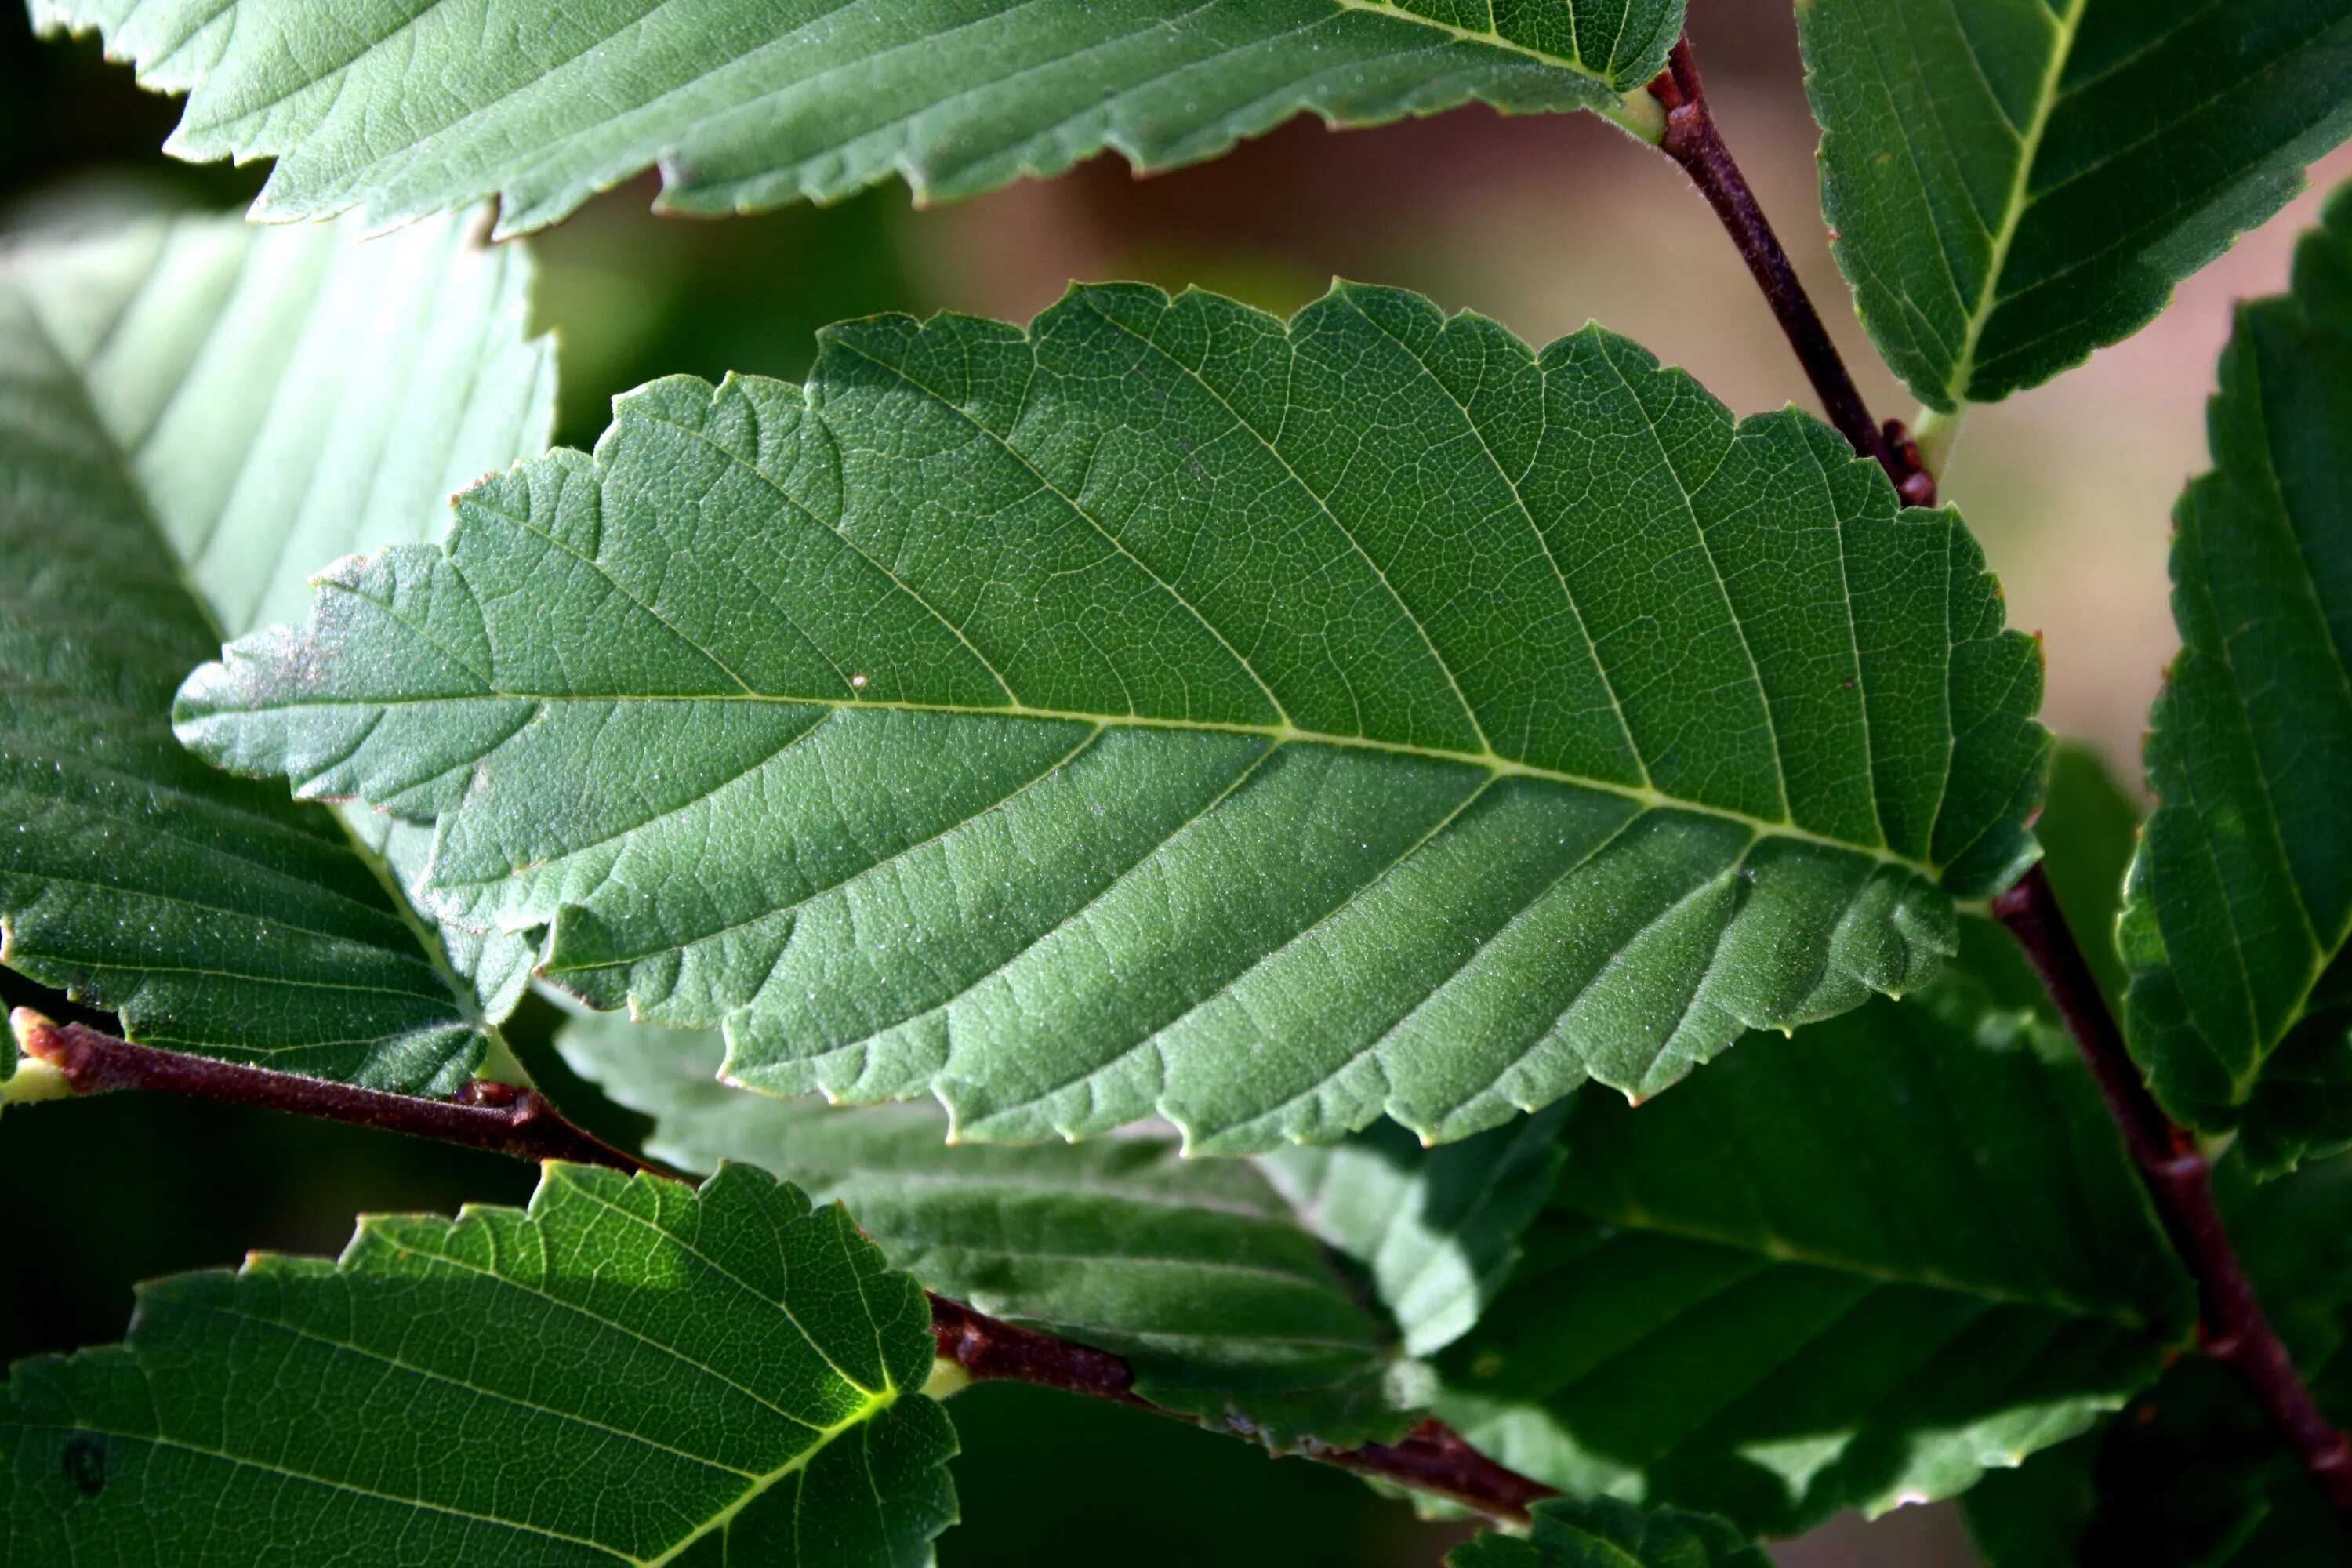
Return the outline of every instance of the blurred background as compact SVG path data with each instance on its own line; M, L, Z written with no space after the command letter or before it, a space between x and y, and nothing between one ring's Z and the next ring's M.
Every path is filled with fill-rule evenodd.
M1139 181L1117 157L962 204L918 212L896 184L836 206L716 222L652 217L650 180L622 186L539 239L541 321L561 336L563 442L592 443L614 393L671 372L801 374L822 323L882 310L960 310L1024 321L1076 279L1196 284L1287 313L1340 276L1410 287L1543 342L1594 319L1682 364L1740 413L1813 400L1776 326L1695 190L1671 163L1590 116L1508 119L1475 110L1344 134L1297 121L1213 163ZM2134 782L2144 716L2173 644L2165 566L2172 499L2204 461L2202 409L2234 300L2284 286L2293 238L2352 160L2340 152L2315 171L2313 190L2189 284L2154 326L2048 386L1974 413L1944 480L2004 578L2012 623L2045 635L2052 726L2092 742ZM235 1260L248 1247L333 1252L356 1212L523 1199L533 1173L496 1158L193 1103L115 1098L11 1115L0 1145L6 1242L0 1258L0 1361L120 1337L138 1279ZM993 1386L958 1397L965 1523L941 1542L949 1568L1091 1559L1115 1532L1123 1568L1195 1563L1433 1564L1454 1537L1344 1476L1145 1415L1026 1388ZM159 154L177 106L141 92L88 41L36 41L16 4L0 5L0 233L26 231L119 206L240 206L259 187L261 170L179 164ZM1878 414L1910 418L1914 410L1870 351L1827 251L1790 5L1753 0L1691 0L1691 34L1722 126ZM1974 1562L1952 1509L1850 1520L1775 1550L1784 1568L1951 1568ZM571 1079L546 1044L553 1009L532 1003L512 1029L527 1063L562 1104L611 1137L632 1138L632 1120ZM69 1016L63 1002L0 973L0 995Z

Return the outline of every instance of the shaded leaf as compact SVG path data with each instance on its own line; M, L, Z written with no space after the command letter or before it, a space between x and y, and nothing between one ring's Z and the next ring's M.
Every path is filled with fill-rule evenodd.
M1535 1505L1530 1531L1523 1538L1488 1530L1446 1556L1446 1568L1770 1568L1770 1558L1723 1520L1669 1509L1647 1512L1614 1498L1584 1500L1553 1499Z
M2299 191L2305 166L2352 132L2352 0L1801 0L1798 10L1811 98L1822 127L1822 197L1838 259L1879 351L1922 401L1941 411L2036 385L2147 323L2184 279Z
M1597 1097L1579 1097L1566 1134L1570 1157L1549 1211L1527 1235L1528 1259L1475 1331L1443 1358L1450 1392L1438 1406L1474 1443L1512 1467L1579 1494L1604 1490L1722 1513L1758 1531L1796 1531L1848 1505L1872 1511L1961 1491L1984 1472L2078 1433L2147 1382L2187 1331L2194 1307L2102 1108L2063 1037L2023 1015L1995 1010L1957 973L1910 1002L1878 1002L1769 1049L1738 1051L1675 1095L1635 1111Z
M665 1024L726 1026L730 1077L756 1089L859 1100L938 1095L964 1138L1021 1140L1097 1132L1158 1112L1219 1152L1335 1137L1383 1113L1439 1141L1483 1130L1593 1079L1640 1095L1669 1086L1749 1026L1790 1025L1925 982L1954 939L1953 896L1999 888L2025 864L2047 736L2032 720L2041 673L1956 513L1898 510L1883 473L1794 410L1737 422L1688 377L1594 327L1534 354L1495 325L1395 290L1344 286L1287 324L1214 296L1119 287L1078 289L1026 331L966 318L879 318L831 330L810 383L664 381L624 398L594 457L562 451L467 493L446 551L400 548L326 575L308 628L247 638L183 690L180 734L214 761L440 823L429 895L445 916L543 932L541 971L594 1002Z
M1991 1568L2066 1568L2073 1564L2132 1563L2137 1568L2312 1568L2345 1562L2352 1535L2230 1371L2209 1360L2189 1356L2098 1430L2037 1456L2017 1471L1990 1478L1965 1500L1969 1526ZM2234 1158L2221 1164L2217 1185L2226 1221L2262 1300L2326 1415L2340 1426L2352 1421L2352 1359L2342 1352L2352 1330L2352 1162L2313 1163L2284 1180L2255 1185Z
M0 1538L9 1563L235 1564L333 1561L541 1564L928 1563L929 1541L955 1517L946 1463L956 1445L944 1414L919 1392L933 1354L928 1305L912 1279L889 1270L837 1205L814 1211L803 1194L744 1167L727 1167L701 1187L551 1163L528 1211L478 1206L457 1219L369 1217L337 1262L256 1255L240 1271L189 1274L142 1288L128 1343L16 1363L0 1402L0 1467L8 1497Z
M2341 458L2352 432L2352 197L2339 193L2297 252L2293 293L2242 305L2207 422L2216 468L2183 492L2172 549L2173 605L2184 643L2152 711L2147 753L2150 787L2159 799L2133 866L2122 940L2131 975L2126 1020L2132 1048L2173 1117L2209 1133L2235 1129L2252 1168L2265 1173L2352 1142L2352 969L2344 950L2352 927L2352 844L2340 784L2352 772L2352 493Z
M1408 1353L1428 1355L1466 1332L1519 1261L1519 1235L1540 1211L1556 1180L1562 1155L1558 1135L1569 1105L1560 1101L1545 1110L1454 1143L1426 1149L1394 1122L1378 1122L1335 1146L1284 1148L1259 1157L1259 1165L1307 1226L1328 1243L1369 1268L1377 1297L1398 1326Z
M814 1100L759 1096L715 1081L722 1047L715 1034L653 1029L603 1016L572 1021L558 1040L568 1061L620 1103L656 1118L647 1150L686 1170L711 1170L722 1160L746 1161L855 1211L862 1229L927 1287L986 1312L1128 1357L1145 1398L1285 1447L1309 1434L1338 1447L1399 1436L1430 1391L1425 1374L1395 1363L1392 1334L1360 1304L1314 1239L1250 1163L1179 1158L1171 1140L1141 1136L1019 1148L945 1144L946 1117L929 1104L832 1109Z
M354 838L328 814L216 773L183 751L168 729L172 692L220 639L308 597L307 570L352 550L438 536L447 490L543 445L553 395L549 346L524 339L527 257L476 250L455 223L434 223L362 246L348 227L260 234L231 219L142 222L98 239L26 246L0 261L0 917L8 965L120 1016L133 1038L404 1090L452 1089L483 1056L482 1022L512 1004L529 955L513 939L469 932L448 948L403 904L396 883L419 874L426 834L354 819Z
M257 215L309 218L360 208L379 223L499 197L508 235L560 220L590 195L658 164L669 209L716 214L840 197L897 174L922 198L967 195L1027 176L1052 174L1108 148L1145 170L1211 157L1305 110L1339 124L1371 124L1478 100L1516 112L1597 109L1654 140L1663 121L1641 87L1658 71L1681 25L1681 0L1568 0L1544 6L1468 7L1444 0L1211 0L1178 9L1140 0L934 0L914 5L846 6L818 0L582 0L558 8L510 0L419 6L411 0L360 0L329 8L286 0L32 0L38 26L100 29L111 57L134 60L147 87L190 95L169 150L190 159L277 157Z

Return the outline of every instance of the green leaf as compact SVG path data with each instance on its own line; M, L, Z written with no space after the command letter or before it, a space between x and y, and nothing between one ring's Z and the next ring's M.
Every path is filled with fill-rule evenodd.
M1877 347L1918 397L1937 410L1996 400L2044 381L2153 320L2175 286L2283 205L2303 184L2303 167L2352 132L2352 0L1799 0L1801 35L1814 111L1822 125L1822 197L1838 258Z
M1566 1102L1456 1143L1426 1150L1394 1122L1381 1121L1335 1146L1280 1149L1259 1158L1260 1166L1305 1222L1335 1248L1369 1268L1378 1298L1398 1326L1409 1354L1430 1355L1466 1332L1519 1261L1519 1235L1540 1211L1557 1178L1562 1155L1558 1134L1569 1107Z
M1145 0L937 0L919 5L846 6L818 0L580 0L558 8L513 0L421 6L413 0L357 0L327 9L298 0L32 0L40 27L100 28L111 56L134 61L145 86L190 95L169 150L190 159L277 157L256 216L310 218L359 208L379 223L499 198L503 236L561 220L590 195L658 164L669 210L722 214L842 196L898 174L921 199L968 195L1027 176L1051 175L1108 148L1144 170L1209 158L1305 110L1339 124L1372 124L1481 100L1510 113L1597 109L1654 142L1664 120L1642 86L1660 70L1683 18L1681 0L1587 0L1496 8L1448 0L1210 0L1181 8Z
M2015 1472L1989 1479L1965 1500L1969 1527L1991 1568L2060 1568L2076 1563L2129 1563L2137 1568L2313 1568L2341 1563L2348 1547L2345 1525L2231 1373L2206 1358L2186 1357L2101 1429L2039 1455ZM2352 1419L2352 1357L2342 1352L2352 1333L2352 1161L2313 1162L2284 1179L2256 1185L2234 1157L2219 1167L2217 1187L2228 1226L2262 1300L2326 1415L2339 1426Z
M685 1170L711 1170L722 1160L749 1161L824 1199L845 1203L891 1261L930 1289L978 1310L1128 1357L1145 1398L1286 1447L1307 1435L1340 1447L1399 1436L1429 1394L1425 1371L1396 1363L1391 1331L1370 1313L1264 1177L1246 1162L1179 1159L1172 1141L1148 1136L1026 1147L948 1146L945 1116L929 1104L830 1109L814 1099L776 1099L727 1087L715 1079L723 1047L714 1034L652 1029L608 1016L574 1020L558 1039L568 1062L621 1103L656 1118L647 1149Z
M481 252L454 222L431 223L361 246L349 226L261 234L232 219L145 221L90 241L29 245L0 263L0 957L21 973L118 1013L132 1037L395 1089L446 1092L484 1057L483 1022L512 1005L530 954L510 937L452 932L448 947L402 902L396 884L421 875L425 832L353 818L360 845L327 813L218 774L182 750L168 728L173 691L220 641L304 600L308 568L359 548L438 537L449 489L543 447L553 398L551 349L523 336L529 260L520 251Z
M1719 1512L1759 1532L1796 1531L1848 1505L1873 1511L1961 1491L1983 1472L2076 1434L2148 1381L2191 1322L2192 1302L2101 1106L2063 1037L2025 1016L1994 1009L1958 973L1910 1002L1874 1004L1769 1050L1739 1051L1675 1095L1641 1109L1580 1096L1568 1128L1569 1160L1549 1211L1527 1236L1528 1258L1479 1326L1442 1361L1450 1392L1438 1409L1485 1452L1575 1494L1606 1491Z
M928 1563L930 1541L956 1514L945 1464L956 1444L944 1413L919 1392L932 1360L929 1306L911 1278L890 1270L837 1205L814 1211L802 1194L744 1167L726 1167L697 1191L666 1180L551 1163L528 1211L478 1206L457 1219L369 1217L337 1262L257 1255L240 1271L190 1274L143 1287L128 1343L15 1365L0 1402L0 1471L7 1498L0 1555L21 1563L236 1565L327 1562L540 1565L790 1563L802 1567Z
M1552 1499L1535 1505L1529 1533L1524 1538L1487 1531L1446 1556L1446 1568L1770 1568L1770 1558L1721 1519L1671 1510L1646 1512L1618 1499L1598 1498L1590 1500Z
M1956 513L1898 510L1883 473L1793 409L1738 422L1688 377L1595 327L1534 354L1496 325L1392 289L1343 286L1286 324L1214 295L1079 289L1025 331L969 318L878 318L830 330L809 383L661 381L624 398L594 457L562 451L465 495L446 551L400 548L326 574L308 628L248 638L183 689L180 734L214 761L440 823L431 878L444 915L544 933L541 971L601 1005L728 1033L730 1077L756 1089L862 1100L937 1094L963 1138L1013 1141L1097 1132L1158 1112L1215 1152L1335 1137L1385 1113L1434 1141L1467 1136L1593 1079L1646 1096L1753 1026L1790 1025L1926 982L1954 939L1954 898L2000 888L2025 864L2047 737L2033 721L2041 671Z
M2352 924L2352 847L2339 782L2352 772L2352 496L2340 458L2352 434L2352 197L2339 193L2297 252L2293 293L2242 305L2208 417L2215 469L2191 482L2179 502L2172 552L2173 606L2184 643L2152 712L2146 761L2158 803L2132 869L2122 941L2131 974L2126 1021L2133 1048L2158 1097L2176 1118L2209 1133L2235 1129L2256 1172L2275 1173L2306 1155L2352 1145L2352 963L2343 956Z

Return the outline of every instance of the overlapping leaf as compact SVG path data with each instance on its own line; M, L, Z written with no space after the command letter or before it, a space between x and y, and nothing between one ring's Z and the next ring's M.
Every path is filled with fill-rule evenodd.
M928 1305L912 1279L891 1270L837 1206L813 1211L803 1195L745 1167L727 1167L701 1187L551 1164L528 1210L471 1208L460 1218L370 1218L337 1263L259 1255L238 1272L187 1275L144 1288L128 1343L16 1365L0 1399L0 1556L11 1563L244 1567L258 1563L496 1563L519 1568L756 1563L890 1568L929 1561L929 1541L955 1516L945 1465L956 1445L944 1414L919 1392L933 1355Z
M448 950L405 908L394 883L417 874L430 837L412 827L359 823L362 849L330 815L218 774L182 751L169 731L172 692L220 638L301 602L309 569L352 550L438 536L450 489L542 447L551 410L551 357L522 334L528 262L520 253L482 254L449 222L360 246L349 228L260 235L230 219L145 222L101 239L24 247L0 262L0 925L10 966L119 1014L134 1037L396 1089L447 1089L482 1058L481 1018L512 1002L529 956L511 939L469 935Z
M862 1100L938 1094L967 1138L1095 1133L1158 1111L1222 1152L1335 1136L1384 1112L1432 1139L1464 1137L1594 1078L1634 1094L1665 1088L1751 1026L1786 1026L1924 983L1953 940L1953 896L1998 888L2023 864L2047 738L2033 721L2040 671L1955 513L1898 510L1882 473L1793 410L1737 422L1687 377L1596 328L1534 353L1496 326L1398 291L1346 286L1286 324L1212 295L1080 289L1026 331L974 320L882 318L831 330L810 383L662 381L624 399L594 458L565 451L469 492L446 550L397 549L324 578L309 628L248 638L183 690L180 734L215 761L437 823L436 908L544 936L542 972L595 1001L665 1023L726 1026L731 1077L759 1089Z
M1738 1051L1686 1088L1637 1111L1590 1095L1573 1102L1567 1165L1550 1211L1527 1237L1528 1259L1475 1331L1446 1354L1444 1413L1480 1447L1517 1468L1580 1494L1604 1490L1724 1513L1751 1530L1793 1531L1848 1505L1874 1510L1963 1490L1982 1473L2076 1434L2147 1382L2186 1331L2193 1305L2101 1108L2065 1042L2021 1016L1995 1011L1957 975L1906 1004L1879 1002L1774 1048Z
M365 0L328 8L293 0L31 0L41 26L101 29L111 55L135 61L146 86L190 95L170 149L191 159L277 157L258 213L309 218L359 208L382 222L500 198L506 234L556 222L590 195L657 163L672 209L719 213L840 196L898 174L921 196L966 195L1114 149L1145 169L1210 157L1302 111L1360 125L1480 100L1511 112L1599 109L1655 138L1659 111L1638 89L1659 70L1681 23L1681 0L1581 0L1496 9L1433 0L943 0L876 6L822 0L582 0L556 8L521 0L419 5L413 0Z
M1617 1499L1597 1498L1588 1500L1551 1499L1535 1506L1529 1532L1524 1537L1487 1531L1446 1557L1447 1568L1770 1568L1765 1552L1720 1519L1672 1510L1646 1512Z
M1329 1244L1369 1269L1377 1297L1393 1320L1410 1354L1428 1355L1465 1333L1520 1259L1519 1236L1540 1211L1557 1177L1562 1155L1558 1135L1568 1108L1566 1102L1456 1143L1425 1149L1395 1123L1381 1121L1336 1145L1292 1147L1263 1155L1258 1165L1305 1222Z
M2102 1429L2050 1450L2014 1472L1991 1478L1966 1499L1969 1527L1991 1568L2069 1568L2077 1563L2127 1563L2140 1568L2321 1568L2344 1562L2352 1534L2231 1372L2208 1359L2185 1358ZM2352 1359L2342 1352L2352 1333L2352 1164L2341 1159L2306 1166L2288 1178L2256 1186L2234 1159L2222 1165L2218 1184L2226 1221L2263 1302L2326 1415L2340 1425L2352 1420Z
M2352 432L2352 198L2340 194L2298 250L2293 293L2242 307L2208 420L2216 469L2192 482L2179 503L2173 549L2174 608L2184 642L2151 717L2147 766L2158 804L2134 866L2122 934L2131 977L2126 1022L2135 1052L2171 1114L2207 1131L2241 1129L2248 1159L2263 1173L2352 1142L2352 833L2340 784L2352 768L2352 497L2341 459Z
M2352 132L2352 4L2345 0L1801 0L1798 7L1812 103L1822 126L1822 195L1838 258L1880 352L1922 400L1937 409L1995 399L2042 382L2152 320L2175 285L2283 205L2302 184L2302 167Z
M826 1108L820 1100L758 1096L714 1080L722 1048L714 1034L652 1029L602 1016L571 1024L560 1040L567 1060L620 1102L656 1117L648 1149L685 1169L708 1171L723 1160L749 1161L824 1199L844 1202L888 1258L929 1288L987 1312L1126 1356L1146 1398L1284 1446L1307 1434L1338 1446L1398 1436L1430 1392L1425 1373L1396 1362L1392 1333L1364 1308L1314 1238L1249 1163L1179 1159L1171 1141L1147 1136L1025 1147L947 1146L945 1118L931 1105Z

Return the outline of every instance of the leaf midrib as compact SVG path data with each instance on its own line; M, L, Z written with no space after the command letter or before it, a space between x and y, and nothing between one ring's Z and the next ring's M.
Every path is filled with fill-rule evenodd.
M1957 405L1966 402L1982 335L2001 300L1998 291L2011 249L2026 212L2035 204L2028 190L2038 151L2060 95L2060 85L2089 0L2070 0L2064 14L2056 19L2056 30L2032 118L2021 134L2016 164L2000 229L1994 233L1984 281L1969 318L1962 347L1946 387L1946 395Z
M1898 853L1887 846L1858 844L1782 820L1763 819L1729 808L1677 797L1650 786L1604 780L1515 760L1488 750L1470 752L1304 729L1292 724L1185 719L1041 708L1021 703L985 707L938 702L779 695L756 692L698 694L610 694L492 690L456 695L282 702L240 710L252 713L296 709L377 710L407 707L446 708L467 702L530 703L548 708L570 703L720 704L746 703L822 708L835 711L885 711L1090 724L1098 730L1150 729L1259 737L1270 742L1269 752L1288 744L1313 745L1451 763L1485 769L1495 778L1518 777L1618 796L1650 811L1680 811L1741 824L1758 837L1781 838L1858 856L1911 872L1939 887L1942 868Z

